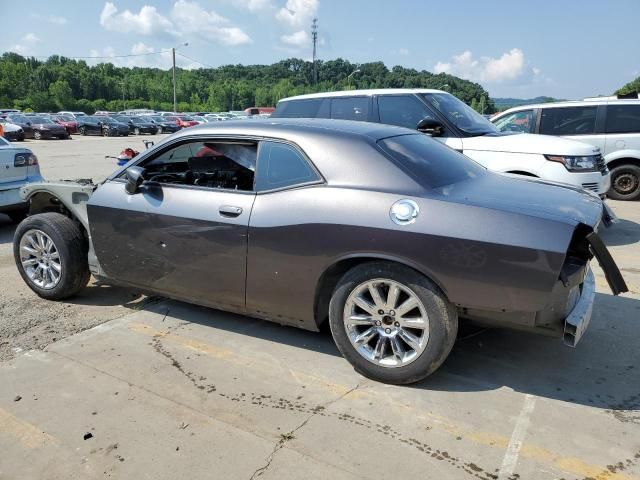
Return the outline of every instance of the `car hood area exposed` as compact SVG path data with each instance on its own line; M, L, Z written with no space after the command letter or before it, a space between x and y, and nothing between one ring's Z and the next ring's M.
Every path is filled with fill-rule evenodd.
M462 138L463 150L488 151L518 153L522 153L556 155L567 155L582 156L595 155L600 153L600 149L584 143L569 139L545 135L523 134L507 134L499 135L486 135Z
M507 212L527 215L574 225L580 223L596 228L602 218L603 210L602 201L596 196L571 185L540 181L533 178L503 175L492 172L488 172L481 177L438 188L436 192L448 201L452 201Z

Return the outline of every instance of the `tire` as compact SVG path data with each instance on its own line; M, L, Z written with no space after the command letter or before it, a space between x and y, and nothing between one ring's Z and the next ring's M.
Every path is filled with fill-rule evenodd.
M611 188L607 194L609 198L617 200L626 200L628 201L640 199L640 167L633 164L624 164L614 167L611 171Z
M83 126L79 128L79 131L78 129L80 135L85 136L87 135L87 132L85 127Z
M36 130L35 132L34 130L34 139L36 140L40 140L42 139L42 135L40 131Z
M140 135L140 129L136 127L135 129L134 127L134 132L132 132L136 135Z
M19 224L14 235L14 258L19 272L26 284L40 297L52 300L61 300L73 296L86 286L90 277L87 258L88 244L79 226L71 219L61 214L49 212L30 216ZM51 240L54 248L47 250L51 257L45 258L40 252L47 253L46 249L37 250L32 242L28 241L29 236L37 239L41 233ZM33 265L43 264L43 258L52 274L41 273L34 276ZM57 282L54 278L56 271L52 266L57 258L59 269ZM39 244L49 244L45 237L40 236L44 241ZM29 261L33 264L24 266L24 260ZM23 247L28 247L33 253L29 253L28 249ZM26 270L32 269L31 273Z
M450 353L456 338L458 323L457 311L435 284L419 273L405 266L388 262L370 262L355 267L346 273L339 282L331 298L329 309L329 324L335 343L342 354L360 374L377 381L393 384L407 384L416 382L432 374L444 361ZM359 309L352 300L372 280L378 281L376 288L382 299L387 300L390 289L385 291L385 285L398 287L401 292L397 298L396 305L385 309L384 316L379 315L380 309L369 317L378 324L347 327L344 318L352 313L352 308ZM372 329L377 332L357 349L352 342L353 337ZM415 309L405 311L403 315L413 314L404 318L400 315L400 308L409 297L418 301ZM411 333L414 339L421 339L421 350L412 349L402 336ZM383 341L381 360L367 358L361 350L373 354ZM419 328L407 327L407 321L414 325L418 322L416 312L420 318L426 313L427 320ZM366 311L361 309L363 321L368 322ZM402 352L403 359L395 355L396 350ZM399 348L393 348L394 340L400 343ZM371 305L373 296L369 294L367 302Z
M102 132L103 136L107 137L111 135L110 134L109 130L105 128Z
M154 133L158 134L161 134L163 132L162 127L157 127L156 132Z

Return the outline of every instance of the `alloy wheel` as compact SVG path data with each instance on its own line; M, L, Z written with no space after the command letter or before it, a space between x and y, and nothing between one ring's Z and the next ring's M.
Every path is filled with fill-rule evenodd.
M34 229L26 231L20 241L20 260L25 273L31 282L38 287L44 289L53 289L60 281L62 273L62 266L59 252L53 241L47 234L40 230Z
M356 286L347 299L344 307L343 322L351 344L362 357L377 365L391 368L404 366L416 360L426 348L429 337L429 321L425 306L416 294L408 287L391 279L373 279Z

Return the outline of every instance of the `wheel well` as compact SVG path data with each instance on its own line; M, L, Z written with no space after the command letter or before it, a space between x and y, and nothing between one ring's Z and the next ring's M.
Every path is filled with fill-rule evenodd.
M621 159L612 160L611 162L607 163L607 165L610 170L613 168L623 165L627 164L631 164L640 167L640 159L632 158L619 158Z
M84 226L62 202L59 198L52 194L47 192L39 192L31 196L29 204L29 215L33 215L41 213L50 212L59 213L69 218L77 224L87 239L88 235Z
M424 273L401 261L387 259L373 256L371 257L359 257L343 259L330 266L320 277L316 291L314 309L316 323L319 328L327 319L328 316L330 300L339 280L350 270L355 267L362 264L372 262L382 262L395 263L414 270L418 273L425 276L435 284L443 293L446 296L441 286L430 277Z
M531 173L523 171L508 171L510 172L505 172L507 173L520 175L525 176L533 177L538 178L537 175L535 175Z

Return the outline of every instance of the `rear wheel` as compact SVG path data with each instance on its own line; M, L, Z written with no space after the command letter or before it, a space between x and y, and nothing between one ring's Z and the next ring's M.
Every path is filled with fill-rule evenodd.
M80 135L85 136L86 136L87 132L86 133L86 129L83 125L82 127L80 127L78 131L79 131Z
M450 352L456 337L458 322L456 309L450 304L436 285L422 275L405 266L386 262L373 262L360 265L347 272L339 282L330 301L329 318L332 335L340 351L359 373L372 379L387 383L400 384L413 383L430 375L442 364Z
M103 128L103 131L102 132L104 137L110 136L110 133L108 128Z
M614 167L611 171L611 188L607 194L611 198L617 200L635 200L640 199L640 167L633 164L625 164Z
M88 283L90 276L87 258L88 247L87 242L79 226L69 218L58 213L51 212L30 216L17 227L14 238L14 258L20 274L29 287L40 297L53 300L61 300L77 294Z

